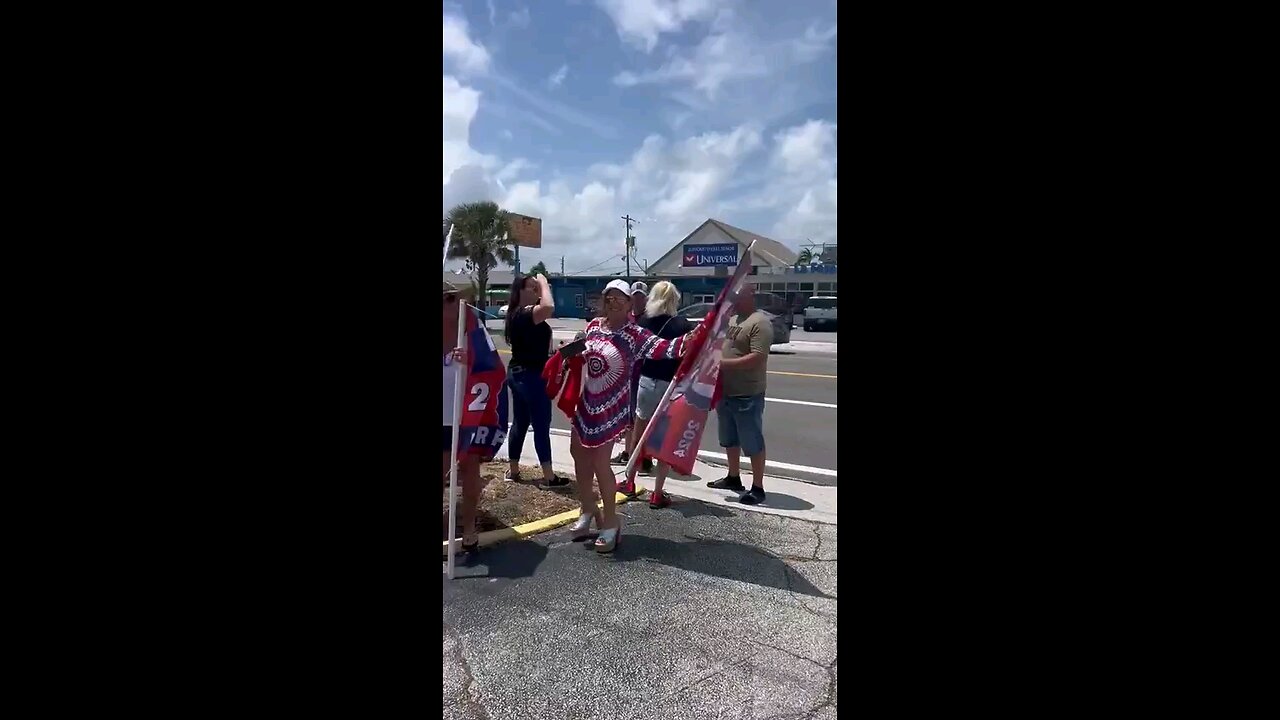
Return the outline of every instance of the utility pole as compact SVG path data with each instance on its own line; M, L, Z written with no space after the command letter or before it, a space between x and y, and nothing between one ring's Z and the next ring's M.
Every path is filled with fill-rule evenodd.
M625 257L627 266L626 275L627 281L631 282L631 271L630 267L631 249L634 245L634 238L631 234L631 225L634 220L628 215L622 217L626 224L626 237L624 247Z
M561 272L560 274L563 278L565 271L564 256L562 256L561 261Z

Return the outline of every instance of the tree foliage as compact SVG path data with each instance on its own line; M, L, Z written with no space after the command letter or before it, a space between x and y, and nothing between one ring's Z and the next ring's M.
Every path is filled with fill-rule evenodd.
M493 201L460 204L450 210L445 220L446 232L451 222L454 228L447 257L465 260L467 271L476 274L479 306L484 307L487 303L487 291L489 272L501 262L510 265L514 262L514 253L509 240L509 222L507 214Z

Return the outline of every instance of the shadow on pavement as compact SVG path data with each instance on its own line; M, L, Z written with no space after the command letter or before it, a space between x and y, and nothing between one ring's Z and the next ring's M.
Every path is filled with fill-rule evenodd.
M624 528L624 539L611 556L615 562L646 560L656 562L679 569L827 599L833 599L792 569L783 561L752 546L737 542L705 539L683 542L640 535L627 535Z
M709 516L721 518L736 516L733 512L721 506L715 504L693 500L676 500L670 505L670 509L678 512L686 518Z
M478 554L464 558L459 557L455 560L456 578L506 578L510 579L530 577L547 556L548 549L540 543L525 540L508 542L481 549Z
M766 508L801 511L813 509L815 506L811 503L805 500L791 495L770 491L766 489L766 499L758 506Z

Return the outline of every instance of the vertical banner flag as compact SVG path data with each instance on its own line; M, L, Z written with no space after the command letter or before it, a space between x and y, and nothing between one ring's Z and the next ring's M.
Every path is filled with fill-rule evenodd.
M680 474L691 474L709 412L718 398L718 379L722 350L732 309L751 267L751 247L743 253L732 277L720 293L710 312L702 319L705 331L696 345L688 348L668 395L655 411L645 448L648 453L657 460L668 463Z
M507 395L504 391L505 368L486 328L478 322L475 310L468 306L465 314L466 320L465 341L470 367L465 368L458 449L460 454L471 453L485 458L492 457L503 444L507 426ZM445 412L444 425L450 425L453 404L458 399L446 397L444 403ZM452 356L446 356L445 365L452 363ZM452 396L452 385L445 392Z

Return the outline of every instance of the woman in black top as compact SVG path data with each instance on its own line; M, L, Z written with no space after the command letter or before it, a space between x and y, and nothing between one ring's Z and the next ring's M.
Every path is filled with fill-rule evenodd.
M550 430L552 406L541 374L550 354L552 331L546 321L554 315L554 302L546 278L540 274L534 277L517 275L512 283L503 336L513 351L508 366L507 384L511 392L513 423L508 439L509 465L507 480L516 480L519 476L519 461L526 433L532 425L535 448L546 485L559 486L568 484L568 478L555 476L552 468Z
M664 339L674 339L691 331L694 327L686 318L676 315L680 300L680 293L673 284L667 281L662 281L654 285L639 324ZM659 403L681 362L679 358L663 360L645 360L641 366L636 404L637 430L636 436L637 444L641 433L654 414ZM663 491L666 476L670 469L668 463L658 462L654 490L650 496L650 507L663 508L671 503ZM647 472L652 468L652 461L644 456L644 448L636 447L635 451L644 459L633 467L625 486L633 488L636 470L641 467Z

